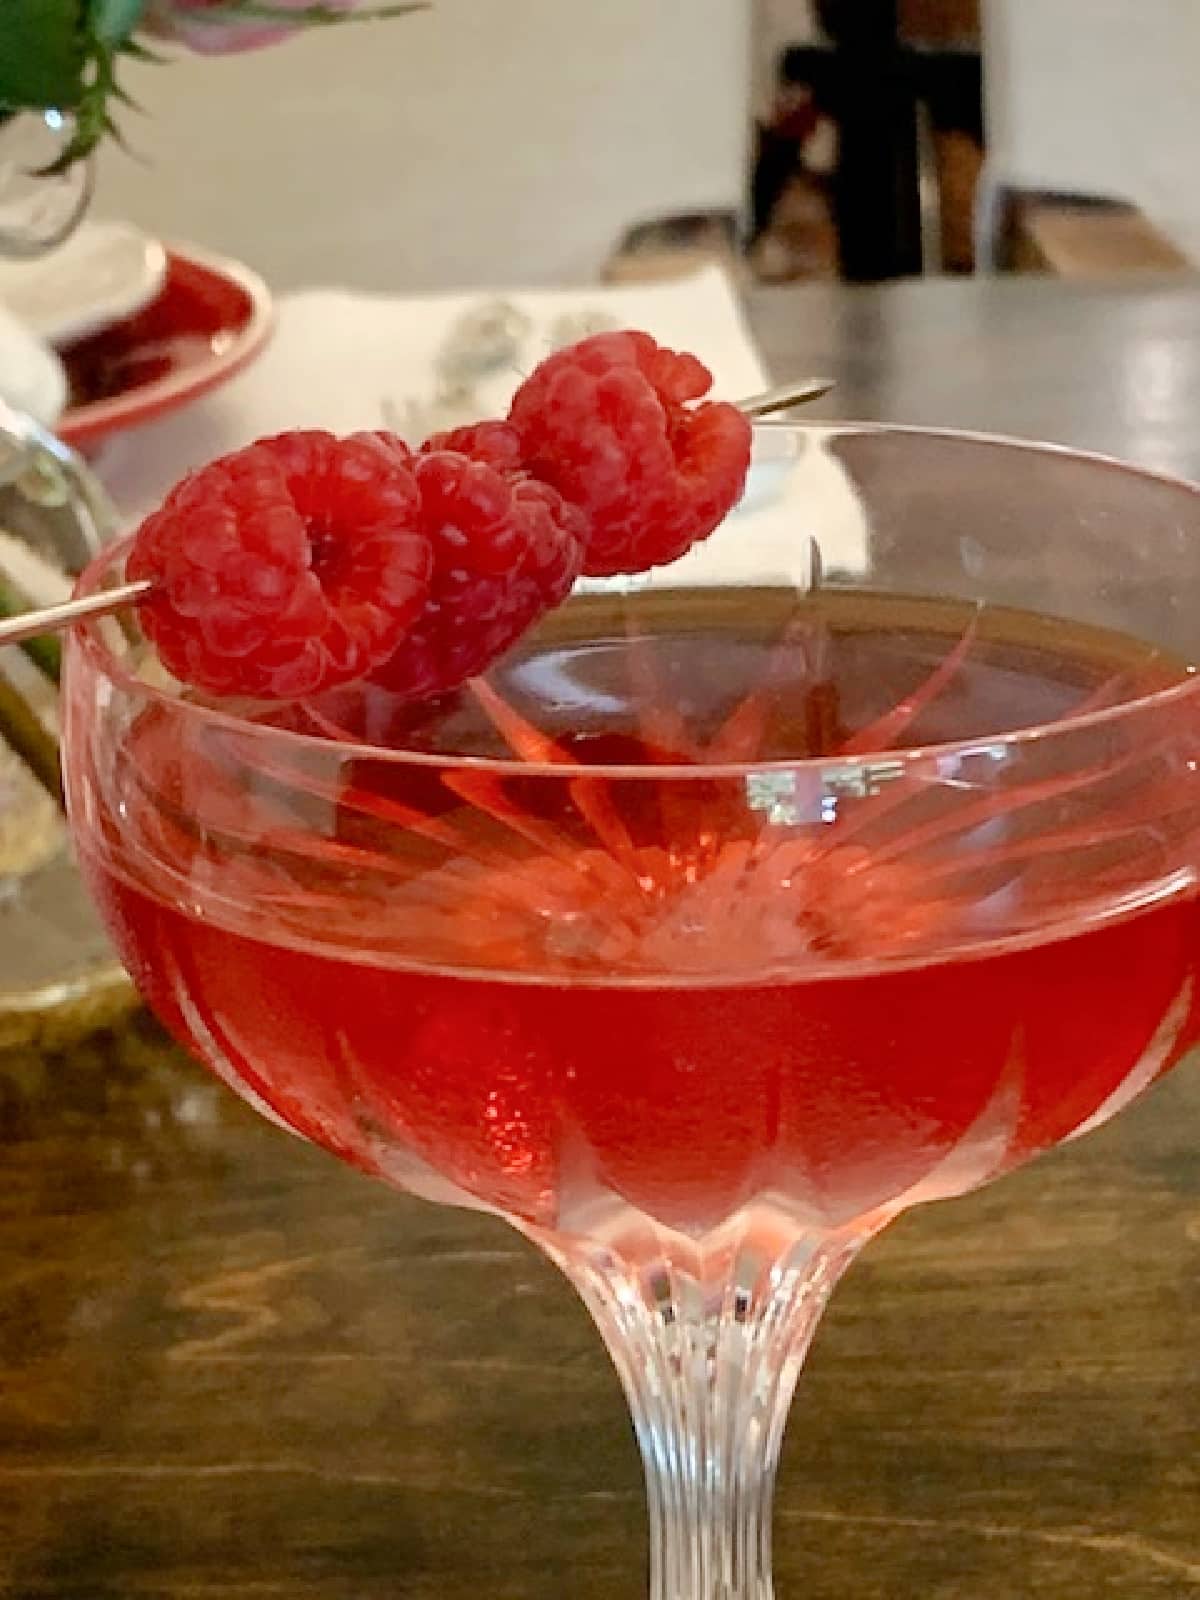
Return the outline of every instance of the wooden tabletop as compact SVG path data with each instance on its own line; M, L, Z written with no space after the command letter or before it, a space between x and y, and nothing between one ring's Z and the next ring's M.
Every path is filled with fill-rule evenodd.
M0 1062L0 1594L28 1600L638 1600L645 1590L640 1475L618 1388L584 1312L555 1272L500 1223L399 1198L266 1125L144 1027L52 1060L27 1055ZM1104 1131L971 1198L911 1214L871 1248L838 1292L801 1385L780 1483L777 1528L780 1600L1164 1600L1200 1591L1200 1080L1188 1066ZM753 299L753 321L779 374L827 370L840 380L837 411L1047 434L1200 473L1200 292L1015 283L773 291Z

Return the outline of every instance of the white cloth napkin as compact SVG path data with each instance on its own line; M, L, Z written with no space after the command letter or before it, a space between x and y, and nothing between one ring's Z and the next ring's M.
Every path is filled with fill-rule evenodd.
M486 292L414 297L377 296L337 289L313 289L285 295L278 304L278 328L266 352L251 368L223 388L182 411L113 441L97 465L120 510L131 519L146 514L185 471L265 434L296 427L324 427L339 432L383 426L387 409L432 392L435 357L448 330L468 309L492 297ZM718 266L685 279L649 286L624 286L504 293L529 318L532 329L521 356L528 371L547 350L549 327L563 315L602 311L624 326L643 328L668 346L692 350L712 368L717 396L735 399L766 387L765 369L746 328L732 285ZM479 386L484 411L501 415L522 374L517 370Z

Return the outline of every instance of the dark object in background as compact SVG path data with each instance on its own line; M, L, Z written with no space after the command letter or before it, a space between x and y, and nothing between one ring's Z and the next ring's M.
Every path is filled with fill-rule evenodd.
M834 189L835 218L839 236L842 273L849 281L866 281L921 273L923 266L920 205L916 98L908 64L900 48L897 0L825 0L819 7L820 20L836 44L835 115L839 128L839 156Z
M970 196L983 145L981 64L978 43L978 6L971 0L816 0L815 12L830 44L791 48L780 62L783 88L807 88L817 113L829 116L838 125L840 149L832 193L842 276L851 281L868 281L920 273L925 267L920 198L920 116L926 113L944 198L953 201L954 219L943 218L942 262L953 271L971 269ZM755 184L755 231L763 233L797 163L796 145L790 147L785 127L761 130Z
M769 120L758 123L756 131L756 147L752 183L751 244L760 238L766 230L789 183L803 168L803 148L820 124L822 112L811 84L784 84L780 86L779 97Z

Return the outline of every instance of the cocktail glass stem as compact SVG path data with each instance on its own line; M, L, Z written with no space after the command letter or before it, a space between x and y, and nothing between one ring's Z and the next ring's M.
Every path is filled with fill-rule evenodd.
M643 1462L649 1498L651 1600L772 1600L772 1497L783 1435L796 1381L830 1293L847 1266L881 1222L846 1230L798 1234L765 1214L739 1226L737 1236L720 1245L694 1243L648 1224L606 1245L532 1231L531 1235L573 1282L601 1331L625 1389Z

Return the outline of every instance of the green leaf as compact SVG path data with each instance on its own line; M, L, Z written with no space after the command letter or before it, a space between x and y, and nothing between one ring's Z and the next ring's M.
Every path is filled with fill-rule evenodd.
M0 105L19 109L72 108L78 104L83 94L83 72L87 56L80 0L0 0Z
M97 40L110 48L117 48L130 37L140 20L147 0L88 0L88 25L91 35Z
M133 153L121 130L108 113L103 116L102 125L103 131L127 154L132 155Z
M55 160L44 169L45 175L59 174L90 154L105 136L124 142L108 111L109 99L134 104L115 81L115 60L122 55L153 62L161 60L133 36L145 11L146 0L0 0L0 117L13 110L54 108L71 111L76 121L71 139ZM292 28L384 19L429 9L430 0L386 0L383 4L354 12L342 12L324 0L291 11L267 0L216 0L209 7L189 13L189 23L223 24L239 20L270 20Z
M168 59L146 47L140 40L131 37L123 41L118 47L119 53L148 64L165 65Z
M114 81L109 91L112 98L116 100L127 108L144 115L146 109L119 84Z
M71 139L56 159L40 171L39 175L52 176L63 173L94 150L106 133L116 134L107 109L107 102L115 87L113 55L99 43L92 45L84 72L80 98L74 109L75 125Z

